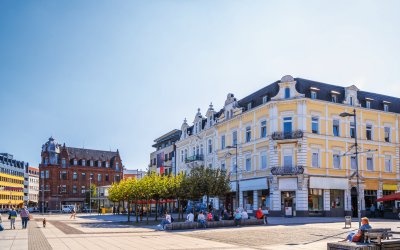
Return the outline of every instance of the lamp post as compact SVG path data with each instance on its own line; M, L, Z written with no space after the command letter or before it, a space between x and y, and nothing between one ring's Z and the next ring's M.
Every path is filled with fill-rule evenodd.
M358 215L358 219L359 227L361 227L361 205L360 198L359 179L359 175L358 156L359 152L358 151L357 132L357 122L356 109L353 109L353 113L344 112L339 115L342 117L349 117L353 116L354 118L354 124L355 130L354 128L354 133L355 145L354 143L355 151L356 170L357 184L357 199Z
M229 146L228 146L225 148L231 149L235 149L236 162L235 163L236 167L235 165L236 184L236 200L238 204L238 208L240 204L239 199L239 190L238 173L238 146L236 143L235 145Z
M90 215L91 213L91 185L92 177L90 177L89 193L90 194L89 209Z

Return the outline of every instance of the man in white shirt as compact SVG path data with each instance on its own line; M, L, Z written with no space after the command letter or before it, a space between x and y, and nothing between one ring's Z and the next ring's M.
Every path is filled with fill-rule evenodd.
M197 219L200 224L205 228L206 226L206 219L204 214L201 210L200 214L199 214Z
M187 216L187 218L186 222L193 222L194 220L194 215L191 211Z
M167 224L171 224L172 222L171 215L169 215L166 211L165 214L165 219L163 220L162 221L160 225L159 226L163 227L161 228L165 230L165 225Z
M242 213L242 220L247 220L248 218L248 214L246 210L243 210Z

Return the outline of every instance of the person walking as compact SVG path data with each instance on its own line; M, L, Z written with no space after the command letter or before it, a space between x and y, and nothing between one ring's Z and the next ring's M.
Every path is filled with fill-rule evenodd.
M2 217L0 213L0 231L3 231L4 229L4 227L2 223L3 221L2 222Z
M22 229L26 229L27 227L28 222L29 218L29 212L26 206L21 210L20 215L22 222Z
M10 221L10 229L15 229L15 221L18 215L14 208L12 208L12 209L9 213L9 217L8 217Z
M376 214L375 216L376 211L375 213L376 209L374 205L375 204L372 204L370 208L371 216L373 218L375 218Z
M71 218L76 219L76 214L75 207L72 207L71 212L70 220L71 219L73 219Z

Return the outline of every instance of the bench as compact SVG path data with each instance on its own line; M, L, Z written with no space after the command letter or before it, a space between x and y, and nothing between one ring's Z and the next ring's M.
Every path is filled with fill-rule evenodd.
M364 230L364 242L370 242L372 238L373 239L376 239L379 244L380 244L382 239L389 239L389 237L392 237L391 228L376 228L374 229L370 229Z
M368 243L348 242L330 242L332 243L327 243L327 249L330 250L378 250L382 249L377 245L373 243Z
M173 223L165 225L165 230L176 230L193 229L202 228L201 224L197 222L173 222ZM235 226L235 224L234 220L223 220L219 221L210 221L206 222L206 227L209 228L227 227L231 227ZM264 224L264 223L263 219L259 219L251 218L253 219L242 220L240 224L244 226L249 225L260 225Z

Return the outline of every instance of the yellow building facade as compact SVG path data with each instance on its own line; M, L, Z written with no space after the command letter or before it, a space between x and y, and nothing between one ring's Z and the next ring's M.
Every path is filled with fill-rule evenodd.
M12 155L6 154L0 154L0 208L4 209L5 208L18 207L22 207L24 202L24 174L27 167L24 162L14 160Z
M243 207L250 211L259 207L268 207L272 215L301 216L339 216L357 214L357 189L356 172L358 163L361 207L362 213L368 213L370 205L380 206L376 202L377 198L400 190L399 173L399 125L400 99L392 97L361 91L356 86L342 87L284 75L282 79L238 101L229 93L223 109L216 116L214 146L215 159L213 165L227 170L230 174L233 194L225 202L226 206ZM355 131L357 131L358 147L358 162L355 157ZM352 114L356 111L356 125L352 116L343 117L339 114L346 112ZM239 185L239 201L234 197Z

